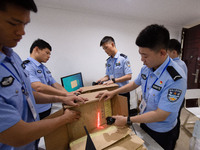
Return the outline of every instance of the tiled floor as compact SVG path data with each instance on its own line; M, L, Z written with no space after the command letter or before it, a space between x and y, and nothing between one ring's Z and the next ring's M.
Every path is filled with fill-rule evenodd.
M191 140L192 135L187 132L189 131L187 131L181 127L179 139L178 139L175 150L189 150L190 138ZM187 116L188 112L183 108L181 114L181 123L182 125L184 121ZM189 121L195 121L199 119L194 116L192 114L189 119ZM188 126L192 128L190 128L191 134L193 130L193 125Z

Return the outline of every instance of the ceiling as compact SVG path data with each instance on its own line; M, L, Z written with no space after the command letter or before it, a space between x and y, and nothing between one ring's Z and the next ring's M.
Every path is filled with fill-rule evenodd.
M200 0L35 0L37 6L42 7L48 7L53 8L64 9L74 11L76 11L101 15L104 15L129 19L152 21L162 22L164 24L179 26L184 26L196 22L200 22Z

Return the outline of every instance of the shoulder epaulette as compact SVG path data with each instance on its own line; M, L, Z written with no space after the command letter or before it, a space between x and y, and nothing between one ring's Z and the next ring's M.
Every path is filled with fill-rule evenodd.
M24 59L23 64L26 64L30 62L30 60L25 60Z
M122 53L119 55L125 58L126 58L128 57L124 54Z
M24 60L21 65L24 70L26 68L25 64L29 63L31 61L27 60Z
M182 78L182 76L175 70L173 66L168 66L167 69L168 72L174 81L176 81Z
M107 61L110 57L109 57L105 60Z

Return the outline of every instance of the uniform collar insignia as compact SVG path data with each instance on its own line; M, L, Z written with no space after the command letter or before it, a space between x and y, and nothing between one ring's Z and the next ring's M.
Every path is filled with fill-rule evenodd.
M15 78L11 77L13 76L10 76L2 78L2 81L0 83L2 87L6 87L12 85Z
M141 74L141 76L145 81L147 78L145 74Z
M38 73L42 73L42 71L41 70L37 70Z

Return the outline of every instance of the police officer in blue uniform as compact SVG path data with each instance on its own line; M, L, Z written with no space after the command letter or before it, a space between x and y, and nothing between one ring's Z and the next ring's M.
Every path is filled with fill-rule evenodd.
M25 33L24 30L25 25L30 22L30 11L37 12L37 8L33 0L1 0L0 3L0 123L0 150L35 150L37 147L35 140L43 136L48 134L54 130L67 123L77 120L79 117L79 113L74 111L66 110L62 116L52 119L42 121L38 121L39 117L35 109L35 101L39 103L49 103L50 101L67 103L73 105L74 100L84 101L84 99L79 99L79 97L72 96L71 98L61 97L55 97L47 95L41 94L37 92L32 93L32 90L28 76L28 73L21 67L22 62L20 58L10 47L15 47Z
M122 53L120 53L117 49L115 45L115 42L113 38L114 37L106 36L101 40L100 45L110 57L107 59L106 68L106 75L102 78L97 81L97 83L102 83L108 85L114 83L118 84L119 86L120 87L121 87L129 83L129 80L131 80L132 74L132 73L129 60L128 60L127 56ZM130 92L126 92L128 93L120 93L120 95L127 97L128 101L129 116L130 114L131 116L136 112L136 108L135 110L130 110Z
M139 107L140 111L140 115L135 116L131 117L117 116L112 116L116 119L114 124L118 126L123 126L127 124L137 123L141 123L141 128L145 131L159 144L166 150L172 150L174 149L179 132L177 121L178 112L181 105L183 101L187 86L186 76L182 68L168 56L167 51L168 44L169 40L169 31L163 26L154 24L148 26L140 32L136 40L136 44L139 48L139 52L142 60L144 64L138 77L132 82L120 88L113 91L105 92L100 92L97 96L100 100L105 99L109 99L116 94L123 92L127 92L135 89L140 86L141 86L143 94L143 99Z
M47 67L36 60L35 59L43 60L47 61L49 59L51 50L51 46L46 42L40 39L34 41L30 49L30 53L32 54L32 57L28 57L28 59L24 61L23 62L23 67L27 70L29 74L29 78L31 82L31 83L36 82L42 83L48 85L52 85L56 82L52 76L50 71L47 68ZM42 119L48 116L51 112L51 103L47 104L37 104L36 107L37 112L39 113L40 119ZM42 88L40 86L36 85L34 86L32 83L32 88L37 91L42 92ZM36 46L37 50L37 56L33 55L33 50ZM45 49L43 51L39 50L41 49ZM39 89L41 90L36 90Z
M167 51L167 52L171 59L172 58L177 64L178 62L178 64L184 71L187 77L187 74L188 70L186 65L185 62L180 59L181 51L181 45L179 41L175 39L170 39L169 44Z
M28 71L31 84L32 88L36 91L47 94L59 96L67 96L75 94L80 92L81 91L80 89L74 92L68 92L61 84L57 83L46 66L42 63L46 63L49 59L51 54L52 48L49 43L41 39L36 39L32 44L30 48L30 57L27 58L22 64L24 68ZM39 112L40 119L42 119L48 116L51 112L51 103L47 104L37 104L36 107L38 114Z
M186 65L185 62L180 59L181 51L181 45L179 41L175 39L170 39L169 44L167 51L168 54L171 59L172 57L173 61L174 61L183 69L186 75L187 78L187 74L188 70ZM177 116L178 120L178 125L180 129L180 123L181 125L180 118L181 111L184 106L184 101L183 101L179 111L178 118Z
M52 95L56 95L65 96L70 95L69 92L66 91L63 86L56 82L52 76L50 71L48 69L43 63L45 63L49 60L51 53L52 49L49 43L41 39L38 39L34 41L30 48L30 57L26 58L28 59L23 62L23 67L28 71L30 80L31 81L31 85L34 90L39 92ZM37 104L36 107L38 114L39 112L40 119L42 119L46 117L50 114L51 110L51 103L47 104Z

